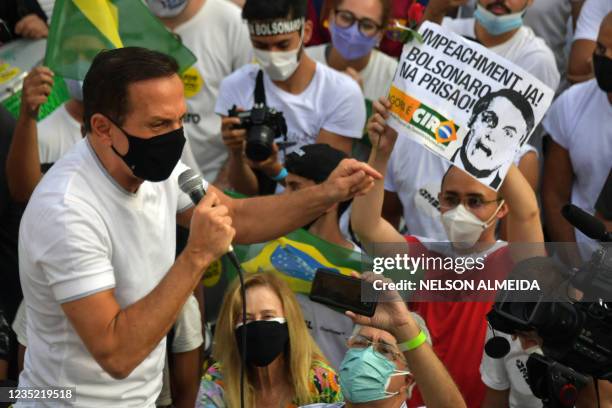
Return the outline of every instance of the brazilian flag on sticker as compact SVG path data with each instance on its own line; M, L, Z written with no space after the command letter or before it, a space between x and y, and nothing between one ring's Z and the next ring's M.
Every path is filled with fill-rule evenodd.
M50 27L44 64L63 77L82 80L87 72L95 55L103 49L121 48L127 46L138 46L158 51L174 57L177 61L182 73L196 61L196 57L156 18L140 0L57 0L55 4Z

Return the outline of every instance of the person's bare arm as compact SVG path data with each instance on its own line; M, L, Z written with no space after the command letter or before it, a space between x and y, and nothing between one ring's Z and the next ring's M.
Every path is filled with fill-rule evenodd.
M114 295L114 289L103 291L87 297L62 304L62 309L89 351L102 368L114 378L119 379L127 377L155 348L171 328L185 302L199 283L203 272L208 265L227 251L234 234L227 208L221 204L215 194L208 194L192 212L191 229L187 246L162 280L149 294L122 310Z
M194 350L182 353L171 353L169 358L170 362L170 374L173 406L176 408L192 408L195 406L199 385L201 373L200 372L200 347Z
M297 229L313 220L336 203L341 202L366 193L372 188L375 179L381 179L381 175L366 164L353 159L344 159L324 183L286 194L254 197L246 199L233 199L225 195L212 185L208 187L208 192L214 192L219 196L222 203L228 207L236 232L235 242L240 244L262 242L277 238ZM177 218L177 223L188 228L192 209L186 211Z
M380 242L390 243L395 242L405 242L403 236L388 222L382 216L384 193L384 176L386 172L388 161L398 133L385 124L389 115L388 110L390 106L386 98L379 101L374 102L374 113L368 124L368 133L373 146L370 154L369 163L373 168L383 175L383 179L376 180L373 189L367 194L353 200L351 216L351 227L364 245Z
M533 190L525 178L515 165L511 165L504 181L501 187L500 191L509 209L507 216L507 242L516 244L511 249L511 256L515 262L535 256L547 256L544 244L544 238L537 199ZM521 245L526 243L530 245Z
M532 151L525 154L521 159L519 163L518 168L536 194L537 194L539 178L539 163L537 154ZM498 234L499 238L508 242L507 227L507 223L510 217L506 217L500 222Z
M46 102L53 85L53 72L45 67L35 67L24 80L20 112L6 160L6 166L7 182L12 199L17 202L24 203L28 201L34 189L42 177L39 154L37 134L37 119L40 106Z
M259 184L256 175L250 167L245 154L246 138L246 129L234 129L240 122L240 118L232 117L222 116L222 138L229 152L229 156L227 164L227 173L230 185L234 189L238 192L250 196L256 196L259 191Z
M403 207L401 202L397 193L385 190L384 194L384 198L382 212L382 217L390 223L394 228L399 229L400 220L403 214Z
M486 387L485 395L482 403L481 408L509 408L509 389L505 390L496 390L489 387Z
M450 375L429 344L425 342L420 346L403 354L418 386L426 407L447 408L465 408L466 406L459 390ZM421 330L398 293L394 291L379 291L379 299L385 299L379 302L374 315L370 317L361 316L347 311L346 315L350 317L354 323L387 331L393 335L399 345L418 336ZM367 272L360 277L369 281L380 280L388 283L392 280Z
M332 147L346 153L349 157L352 156L352 150L353 142L355 139L343 136L321 129L321 130L316 140L316 143L323 143L328 144Z
M576 408L591 408L595 407L604 408L612 408L612 383L606 380L598 380L599 394L599 401L595 389L594 382L591 382L581 389L578 394L578 398L576 402Z
M563 206L571 201L571 193L574 174L568 151L551 139L546 152L544 166L544 170L542 182L542 205L544 213L544 224L547 230L548 238L551 242L567 242L576 243L576 238L574 227L568 222L564 218L561 213ZM575 246L567 246L564 251L560 251L559 256L566 264L576 266L581 262L579 252Z
M441 24L443 19L447 14L450 11L460 6L467 4L468 0L430 0L425 10L424 17L424 21L429 21L433 22L437 24Z
M586 81L593 78L592 63L592 57L594 50L595 52L596 45L595 41L583 39L579 39L572 42L570 53L567 74L567 78L570 83L577 83Z

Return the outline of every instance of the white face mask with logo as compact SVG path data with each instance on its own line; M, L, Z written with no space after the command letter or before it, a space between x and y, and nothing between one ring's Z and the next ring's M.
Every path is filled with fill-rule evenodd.
M486 221L482 221L477 217L462 204L460 204L453 209L441 214L442 223L449 239L455 247L462 249L470 248L475 245L481 235L494 221L496 216L504 202L502 199L493 215Z
M258 63L270 78L274 81L284 81L291 77L298 67L300 62L298 56L302 46L303 32L300 35L300 43L296 49L288 51L267 51L254 48L254 55Z
M152 13L158 17L163 18L170 18L175 17L181 13L185 8L190 0L147 0L147 4Z

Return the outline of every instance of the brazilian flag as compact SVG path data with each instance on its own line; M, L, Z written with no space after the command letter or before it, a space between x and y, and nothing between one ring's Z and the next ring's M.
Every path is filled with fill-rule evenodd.
M277 274L288 283L291 289L296 293L309 294L315 273L318 268L325 268L334 270L341 274L348 275L353 271L362 271L362 253L342 247L325 241L301 228L277 239L264 243L249 245L235 245L234 248L245 273L270 272ZM213 321L218 313L226 287L231 281L237 277L237 272L224 256L222 259L212 264L205 273L203 279L206 307L207 319Z
M140 0L58 0L55 4L50 27L44 64L49 67L57 74L67 78L82 80L85 76L94 57L100 50L118 48L126 46L138 46L158 51L174 57L177 61L182 72L191 66L196 60L195 56L156 18Z

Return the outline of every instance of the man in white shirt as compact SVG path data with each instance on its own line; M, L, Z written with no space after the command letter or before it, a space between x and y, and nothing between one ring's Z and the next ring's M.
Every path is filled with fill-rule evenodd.
M37 186L22 219L19 242L20 275L26 307L28 346L19 387L75 387L73 406L88 407L130 406L153 407L161 388L165 351L165 338L184 304L201 280L203 271L228 250L231 241L248 243L273 239L309 222L333 204L369 190L379 174L363 163L345 159L325 183L288 195L234 201L203 180L203 187L207 194L194 209L188 196L179 190L178 177L187 167L179 162L184 142L182 120L187 111L176 61L163 54L135 47L104 51L97 55L84 81L84 125L87 136L53 166ZM175 229L177 223L191 230L185 250L175 259ZM28 116L37 116L37 107L25 106ZM19 401L15 407L33 406L29 402ZM46 401L36 401L35 406L50 406Z
M197 58L196 63L181 75L185 87L188 109L184 122L194 155L204 178L212 181L216 180L220 170L227 159L227 151L220 135L221 121L214 111L214 106L219 94L219 87L223 79L252 59L252 51L247 29L240 16L240 9L229 1L223 0L180 0L176 1L154 0L147 0L147 4L153 13L159 17L163 24L179 36L185 46L189 48Z
M476 18L453 19L443 18L452 7L465 3L465 0L430 0L424 17L460 35L474 40L529 72L552 89L556 89L559 83L560 76L556 66L554 55L543 40L535 36L532 30L522 24L522 15L533 0L499 2L495 0L478 0ZM439 213L439 204L436 198L439 191L439 180L448 168L447 163L416 142L399 139L389 162L389 170L385 185L386 189L384 215L393 225L398 225L400 216L404 216L408 231L412 234L427 236L436 239L443 239L445 234L437 217ZM514 157L514 162L535 190L537 186L539 168L536 149L525 143ZM535 145L539 145L539 140L535 140ZM513 23L509 25L508 20L512 19Z
M590 257L597 244L569 224L561 215L561 208L569 202L592 214L598 197L606 181L612 165L612 130L609 125L612 120L612 13L608 13L602 23L597 40L597 47L592 56L596 78L573 86L567 90L553 103L544 120L543 125L551 140L546 151L542 191L542 200L545 218L545 224L550 240L558 242L574 242L578 244L579 254L574 250L564 254L560 254L565 262L577 266Z
M222 118L222 134L230 153L228 168L230 180L233 187L242 193L250 195L258 194L260 185L253 168L259 169L268 177L281 182L286 173L281 164L285 159L284 155L306 144L326 143L350 155L353 141L361 138L366 114L361 91L357 83L347 76L312 60L304 50L304 44L308 42L312 33L312 22L306 20L306 2L299 0L247 0L242 14L248 23L255 56L260 65L247 65L225 79L222 84L215 110ZM240 122L239 118L229 117L229 111L234 105L245 110L252 110L255 98L256 78L262 69L266 105L282 113L286 121L287 139L292 145L281 151L277 160L274 153L277 149L273 149L267 160L259 161L248 160L245 154L246 134L245 129L234 129Z
M606 15L612 11L612 0L586 0L583 5L577 22L572 44L569 57L568 74L568 80L573 83L582 82L593 78L592 61L592 55L596 47L596 41L601 23Z

